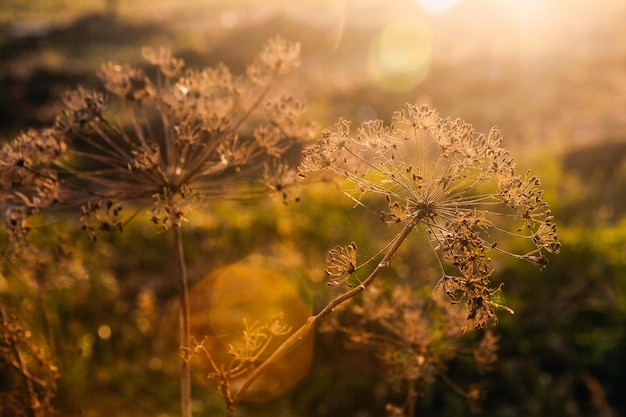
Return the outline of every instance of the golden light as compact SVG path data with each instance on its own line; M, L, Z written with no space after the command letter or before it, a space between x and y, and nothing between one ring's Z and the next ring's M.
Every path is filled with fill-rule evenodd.
M112 333L111 329L108 325L104 324L103 324L98 327L97 331L98 335L102 340L106 340L110 339Z
M220 22L222 26L226 29L230 29L236 26L238 22L239 18L238 14L234 11L229 9L221 13L220 18Z
M217 363L226 366L234 359L229 349L243 347L246 326L262 325L271 321L273 316L283 315L283 323L291 327L292 332L299 328L311 314L311 307L305 300L296 280L276 270L247 263L238 263L221 268L194 285L190 292L191 321L192 335L199 341L205 339L204 345ZM291 387L307 374L312 359L313 349L313 338L312 336L297 346L280 361L257 380L245 394L244 401L263 402L276 397ZM191 357L192 369L197 380L211 388L217 387L216 381L207 379L207 375L213 371L207 358L200 356ZM260 357L261 361L268 357L287 336L276 336ZM236 378L231 381L231 388L236 388L245 378Z
M454 7L458 2L458 0L416 0L419 6L425 11L429 13L436 14L442 14L448 11Z
M419 84L426 77L432 54L432 35L429 24L418 17L402 18L389 22L376 37L370 47L368 63L368 73L381 87L394 91L407 91Z

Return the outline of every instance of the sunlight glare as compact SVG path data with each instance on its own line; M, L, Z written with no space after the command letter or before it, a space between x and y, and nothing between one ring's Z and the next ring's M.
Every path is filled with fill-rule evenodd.
M454 7L458 2L458 0L416 0L419 6L425 11L429 13L436 14L442 14L448 11Z
M421 82L426 76L432 53L432 35L430 27L427 22L416 18L409 19L405 18L394 21L385 26L375 39L370 47L370 54L368 62L368 69L370 76L384 88L397 91L407 91Z
M236 26L238 22L238 16L236 12L232 10L226 10L221 14L220 18L220 22L225 29L230 29Z
M233 362L232 348L243 349L245 342L244 336L248 326L255 328L271 322L271 318L278 315L284 315L283 324L288 325L293 331L306 321L310 314L311 306L301 290L298 279L278 271L254 264L268 261L264 258L251 257L244 261L223 267L215 271L193 285L190 291L191 326L192 334L204 340L203 345L210 352L213 359L222 366ZM277 364L261 376L245 394L246 401L264 402L276 397L294 385L307 374L312 360L313 340L312 336L297 346ZM194 375L198 380L212 387L205 375L215 371L202 355L190 359ZM264 359L287 337L283 335L274 337L260 358ZM242 382L242 377L237 377L230 381L235 385Z

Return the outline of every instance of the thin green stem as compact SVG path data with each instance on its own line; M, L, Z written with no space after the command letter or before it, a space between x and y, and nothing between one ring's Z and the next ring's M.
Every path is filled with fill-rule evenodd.
M184 255L184 248L181 227L175 224L172 229L173 233L179 279L179 297L180 301L179 316L179 323L180 345L181 350L180 359L180 371L181 401L182 417L192 417L191 384L191 378L189 364L181 353L190 347L190 314L188 284L186 265Z

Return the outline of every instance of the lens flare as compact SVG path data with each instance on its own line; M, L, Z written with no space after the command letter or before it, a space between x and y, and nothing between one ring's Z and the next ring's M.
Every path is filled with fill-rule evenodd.
M220 22L222 26L226 29L230 29L236 26L238 22L239 18L236 12L232 10L225 10L220 16Z
M370 48L368 67L369 75L383 88L395 91L407 91L419 84L426 77L432 54L432 34L428 23L418 18L395 20L385 27L374 40Z
M190 290L191 332L197 340L204 340L204 346L210 353L217 364L227 367L233 362L232 349L238 349L245 345L244 333L251 328L257 327L269 322L273 316L284 315L284 324L294 330L300 327L311 314L311 307L304 297L297 280L273 269L257 265L250 261L225 266L196 283ZM264 402L276 397L294 385L307 374L312 359L313 347L313 336L298 345L280 361L268 369L251 387L246 393L244 400L251 402ZM194 375L198 381L212 388L217 387L218 381L206 379L214 371L207 358L201 355L190 359ZM264 360L279 346L284 337L276 336L258 359ZM243 382L246 376L231 380L231 387L235 387Z
M458 0L416 0L417 4L425 11L432 14L442 14L448 11L454 7L458 2Z

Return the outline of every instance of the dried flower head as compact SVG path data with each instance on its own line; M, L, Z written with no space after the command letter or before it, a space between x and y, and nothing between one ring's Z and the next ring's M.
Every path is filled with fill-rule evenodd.
M194 204L210 198L248 198L273 189L284 195L286 187L294 181L294 162L285 161L284 156L296 142L313 134L310 125L304 118L305 104L291 97L268 98L271 86L278 76L297 67L299 46L277 37L270 41L260 55L261 61L251 66L247 73L264 74L264 83L247 76L235 76L222 64L199 71L183 70L183 61L173 57L168 49L155 50L144 48L143 55L146 61L158 68L156 80L149 78L143 70L125 65L105 63L100 74L110 98L101 93L80 88L68 94L64 101L65 109L51 130L68 149L62 158L56 158L55 167L68 191L64 196L64 201L83 206L82 218L86 229L92 234L100 230L121 230L123 222L119 202L132 201L142 206L153 203L152 218L154 223L166 228L173 224L180 225ZM115 201L115 212L104 206ZM19 167L14 161L14 172Z
M60 376L58 358L52 356L49 351L36 340L35 333L18 317L7 311L4 304L0 303L0 361L3 366L3 378L12 383L4 387L0 409L4 415L24 416L31 415L57 415L58 413L53 404Z
M357 253L357 245L352 241L348 246L338 246L328 252L326 259L327 266L325 272L329 277L328 285L334 286L348 280L357 268L357 261L356 257Z
M122 209L121 205L117 202L112 200L91 200L82 206L82 210L81 221L83 230L87 231L91 239L95 240L98 232L120 231L121 232L123 228L123 224L120 216Z
M291 97L272 97L271 90L280 77L298 67L300 46L280 38L272 38L261 52L256 63L249 66L243 76L234 75L222 64L199 71L183 69L183 61L173 57L170 50L143 49L143 58L156 68L152 71L111 62L103 64L100 74L106 93L78 88L63 99L64 109L51 129L27 132L2 149L0 161L0 207L11 235L16 238L24 237L30 231L27 217L59 202L59 207L81 207L80 221L93 240L99 232L120 230L140 210L151 207L151 221L163 228L172 227L180 288L180 346L187 354L190 345L187 276L181 226L196 205L210 199L251 198L274 190L286 198L285 189L294 182L296 159L291 149L294 144L313 135L311 124L304 120L305 104ZM252 326L245 331L246 346L232 350L236 357L225 381L238 372L247 372L272 338L290 331L277 317L266 327ZM185 416L191 416L191 388L189 366L181 361L181 407ZM133 208L130 216L126 215L126 207Z
M278 36L269 40L260 55L263 62L270 68L280 74L290 72L300 66L300 44L290 42Z
M205 344L209 338L205 337L200 343L192 337L192 346L183 350L183 355L187 361L193 356L204 355L208 359L212 370L207 378L218 380L220 387L227 389L233 379L241 377L252 371L263 359L263 355L267 355L266 351L274 339L289 334L292 330L291 326L284 322L284 316L282 312L273 316L264 324L256 321L251 324L244 318L244 327L241 340L232 344L228 343L228 352L232 360L227 364L217 364ZM223 392L225 396L230 397L230 392Z
M29 230L27 218L56 203L59 197L59 183L57 172L50 166L65 152L65 143L60 135L54 129L47 129L40 132L30 130L20 135L12 141L3 145L0 151L0 207L10 238L19 240L27 234Z
M444 375L449 362L462 359L472 340L466 336L459 326L465 321L463 311L458 308L450 308L449 304L439 297L420 296L419 291L405 284L400 284L388 289L378 285L370 286L359 301L341 308L338 314L329 316L328 322L324 324L324 330L346 334L348 347L359 349L365 346L373 350L383 371L382 375L393 390L405 394L404 406L400 407L388 404L389 415L408 416L414 415L416 402L440 376L456 391L465 396L472 390L465 391ZM497 347L497 338L487 331L484 338L473 348L475 361L480 369L494 360Z
M157 51L151 48L144 47L142 50L142 55L146 62L158 67L161 73L167 77L172 78L178 76L184 65L184 60L172 56L171 48L162 47Z
M487 329L473 352L473 357L480 369L487 370L496 362L498 349L499 336L495 335L491 330Z
M547 262L544 252L559 253L559 242L553 217L540 189L539 179L527 173L524 177L516 174L514 161L501 145L501 134L495 127L486 135L475 132L471 125L458 119L442 118L430 107L408 104L395 114L389 127L379 120L364 122L352 133L350 122L340 119L334 130L325 130L319 140L304 151L300 169L301 175L314 171L329 171L345 179L354 186L346 193L360 204L368 204L367 196L383 198L386 207L380 214L385 223L404 225L423 232L438 255L443 273L438 287L455 301L465 300L468 311L468 327L480 327L495 317L494 309L502 306L494 301L494 295L498 290L491 287L490 279L493 269L491 254L506 254L544 268ZM498 236L523 240L530 248L527 253L519 254L498 245ZM349 270L336 263L330 282L335 284ZM329 258L338 258L336 248Z

